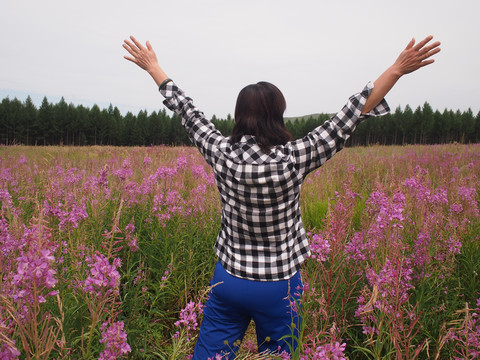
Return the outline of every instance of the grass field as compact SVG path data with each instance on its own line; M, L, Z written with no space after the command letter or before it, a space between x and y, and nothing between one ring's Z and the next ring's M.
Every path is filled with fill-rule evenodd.
M0 147L0 359L183 359L192 354L211 275L216 261L213 246L220 223L220 204L212 172L194 147L30 147ZM313 255L301 268L304 285L300 347L293 357L298 359L474 359L480 355L480 226L479 203L480 145L453 145L347 148L307 177L302 189L302 215L308 231ZM273 355L256 354L252 325L242 345L240 359L273 358Z

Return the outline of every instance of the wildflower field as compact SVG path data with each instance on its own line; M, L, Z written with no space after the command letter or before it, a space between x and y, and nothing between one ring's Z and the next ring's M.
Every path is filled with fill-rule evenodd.
M212 172L194 147L0 147L0 359L185 359L192 354L210 279L216 262L213 246L220 224L220 204ZM302 214L310 238L312 255L301 269L304 285L299 350L292 356L296 359L475 359L480 355L480 228L479 202L480 145L451 145L346 148L319 169L308 176L302 188ZM243 342L239 359L275 358L272 354L255 354L254 323Z

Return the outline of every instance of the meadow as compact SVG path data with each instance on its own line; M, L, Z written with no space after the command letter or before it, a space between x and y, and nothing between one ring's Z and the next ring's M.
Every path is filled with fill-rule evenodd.
M192 354L210 279L216 262L213 246L220 224L220 203L212 172L194 147L40 147L12 146L0 148L0 359L186 359ZM312 255L301 268L303 281L302 322L296 359L476 359L480 353L480 224L479 203L480 145L451 144L423 146L379 146L346 148L308 177L302 187L302 216L309 233ZM240 359L288 358L283 354L256 354L253 322L241 346Z

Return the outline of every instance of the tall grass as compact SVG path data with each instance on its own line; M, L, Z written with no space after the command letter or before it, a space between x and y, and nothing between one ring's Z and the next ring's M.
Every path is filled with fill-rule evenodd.
M202 306L208 294L208 284L216 261L213 246L220 223L220 204L212 172L194 148L184 147L115 148L111 147L0 147L0 359L111 359L127 357L134 359L182 359L191 355L201 320ZM345 149L321 168L309 175L302 188L302 210L304 222L310 233L312 256L301 269L304 285L301 311L303 316L299 351L293 356L303 359L385 359L476 358L480 351L480 279L479 201L480 145L445 145L437 146L376 147ZM242 345L240 358L273 358L267 354L256 354L252 325Z

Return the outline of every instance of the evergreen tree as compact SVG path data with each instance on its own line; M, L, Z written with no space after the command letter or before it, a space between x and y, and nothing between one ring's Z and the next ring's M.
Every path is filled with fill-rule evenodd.
M44 97L38 112L38 118L37 116L38 124L37 126L38 132L35 137L35 144L42 145L54 145L53 137L56 132L53 121L53 107L48 101L47 97Z
M58 144L63 145L68 143L65 137L68 133L69 121L70 121L68 111L68 106L63 96L58 103L53 106L53 114L52 123L55 129L56 129L55 134L52 134L52 144Z
M30 96L28 96L25 101L23 106L24 106L23 118L25 129L25 145L32 145L32 133L34 137L38 131L37 126L38 126L37 121L37 115L38 111L32 100Z
M433 127L434 123L433 110L430 105L426 102L425 102L422 108L421 116L420 135L420 143L425 144L430 143L431 133L432 135Z
M479 143L480 141L480 111L479 111L476 116L475 121L475 138L474 142L477 143Z
M467 111L462 114L461 119L462 127L462 131L461 142L464 143L470 143L474 141L475 139L475 118L471 109L469 108Z

